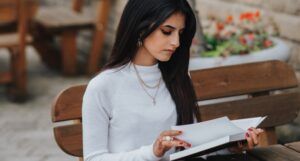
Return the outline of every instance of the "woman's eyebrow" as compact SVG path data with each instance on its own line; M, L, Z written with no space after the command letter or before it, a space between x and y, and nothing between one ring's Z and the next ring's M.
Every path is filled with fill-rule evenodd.
M169 25L165 25L162 27L167 27L172 29L176 29L176 27ZM185 28L183 26L183 28L181 30Z

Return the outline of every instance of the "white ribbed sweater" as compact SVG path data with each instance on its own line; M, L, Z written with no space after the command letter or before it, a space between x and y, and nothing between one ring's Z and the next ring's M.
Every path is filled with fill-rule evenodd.
M177 115L175 105L163 81L162 80L156 98L156 103L154 106L151 98L146 94L138 80L132 64L128 64L120 68L107 70L102 72L90 81L83 98L83 108L82 112L83 120L83 141L84 157L85 161L147 161L168 160L168 155L175 150L172 150L165 154L164 158L158 158L154 155L152 144L161 132L165 130L169 130L171 126L176 124ZM152 66L136 66L144 82L153 87L157 83L162 76L157 64ZM152 96L155 95L156 89L147 89Z

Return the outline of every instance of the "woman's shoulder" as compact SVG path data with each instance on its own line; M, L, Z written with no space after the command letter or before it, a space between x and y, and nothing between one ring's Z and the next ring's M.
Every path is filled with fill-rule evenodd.
M95 89L111 88L112 87L116 85L119 80L120 82L122 75L122 71L121 73L122 68L118 67L120 68L107 69L103 71L98 74L93 78L92 78L88 84L88 87Z

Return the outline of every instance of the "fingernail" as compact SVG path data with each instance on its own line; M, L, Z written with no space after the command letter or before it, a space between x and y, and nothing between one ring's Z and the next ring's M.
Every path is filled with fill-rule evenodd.
M187 145L190 147L193 145L189 144Z
M183 133L181 132L183 131L178 131L179 134Z
M249 133L246 133L246 137L249 137Z
M253 131L253 129L251 128L247 129L250 131Z

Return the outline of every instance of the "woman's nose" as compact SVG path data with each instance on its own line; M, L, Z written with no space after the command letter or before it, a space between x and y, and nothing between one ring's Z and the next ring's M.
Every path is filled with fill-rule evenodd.
M180 46L180 38L179 34L174 34L174 36L172 36L171 43L172 46L176 47L176 48Z

